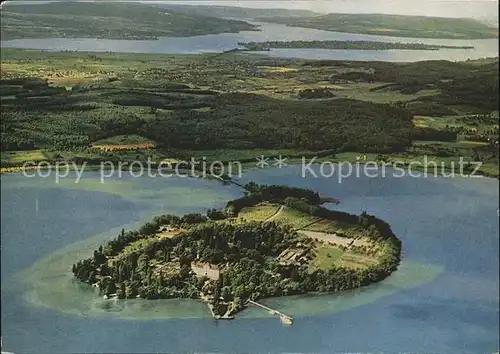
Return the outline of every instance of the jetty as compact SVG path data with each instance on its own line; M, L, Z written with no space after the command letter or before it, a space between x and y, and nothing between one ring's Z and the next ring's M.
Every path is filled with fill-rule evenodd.
M238 182L237 182L232 178L225 179L220 176L210 173L209 175L213 178L217 179L224 183L231 184L233 184L242 188L245 188L245 186Z
M292 317L278 311L270 308L257 302L248 299L248 303L264 309L267 310L270 315L276 315L280 317L280 320L283 324L290 325L294 322Z

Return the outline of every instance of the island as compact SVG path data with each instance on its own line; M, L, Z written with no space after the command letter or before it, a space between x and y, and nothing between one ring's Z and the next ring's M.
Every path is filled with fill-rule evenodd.
M158 216L135 231L122 232L118 237L99 247L90 258L78 261L72 268L75 277L80 281L96 287L104 298L130 299L137 298L150 299L183 298L199 299L207 303L215 319L230 319L249 304L266 307L256 301L266 298L309 293L333 293L365 286L384 279L398 268L401 254L401 243L387 223L364 212L360 216L324 208L321 204L326 200L311 190L280 185L260 185L250 182L244 186L244 197L229 201L223 210L211 209L204 214L168 215ZM292 318L272 309L272 314L278 314L285 323L290 323Z
M287 26L310 28L328 31L376 35L396 37L427 38L460 39L475 39L498 38L498 28L487 25L473 19L463 18L430 17L422 16L391 15L387 14L341 14L332 13L328 14L316 16L294 17L279 16L273 17L259 17L260 21L289 25Z
M288 49L306 48L354 50L429 50L452 49L474 49L474 46L460 46L438 45L434 45L418 43L412 43L368 41L340 41L336 40L314 41L306 41L298 40L296 41L277 41L255 42L239 42L238 45L245 47L245 51L266 51L266 50L283 48Z
M1 13L2 22L1 31L2 40L8 40L24 38L89 38L112 39L145 40L154 40L161 36L180 37L258 30L256 26L243 21L210 17L173 11L150 5L124 3L66 2L54 2L56 3L20 5L10 3L2 8Z

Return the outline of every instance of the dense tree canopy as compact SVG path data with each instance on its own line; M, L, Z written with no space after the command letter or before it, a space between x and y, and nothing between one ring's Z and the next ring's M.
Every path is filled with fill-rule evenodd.
M381 245L385 251L379 261L368 267L359 270L337 266L312 271L305 264L286 265L278 262L277 257L284 251L302 243L305 248L312 240L299 235L291 226L270 222L248 222L236 225L230 222L210 221L202 214L188 214L182 217L167 215L158 216L141 227L138 231L122 232L118 237L93 252L93 257L77 262L71 269L78 279L89 284L96 284L101 292L108 296L114 294L121 298L132 298L138 296L143 298L198 297L203 293L214 293L214 311L223 314L227 307L218 308L219 300L232 302L236 308L241 308L246 300L316 291L327 292L340 291L366 285L384 278L396 269L400 261L401 243L395 236L387 223L365 213L358 216L322 208L317 193L303 189L283 186L260 186L252 182L246 186L248 204L256 205L264 200L283 203L287 206L310 216L318 216L356 226L362 233ZM216 265L222 269L218 279L210 281L205 277L198 277L190 270L193 262ZM184 231L173 236L156 238L153 234L165 225L176 228L181 227ZM212 209L206 214L225 219L231 215ZM143 245L135 247L138 241ZM234 205L234 200L227 205Z
M3 90L8 94L2 99L3 110L2 148L6 150L24 149L28 147L66 149L87 148L90 142L121 134L138 134L154 141L164 148L203 149L228 148L238 149L249 148L296 148L316 150L354 150L384 152L403 150L410 142L412 130L411 117L404 111L396 107L351 100L317 101L282 101L245 93L230 93L215 95L203 91L186 93L184 88L168 94L152 93L146 88L117 88L114 82L85 87L77 87L70 91L48 86L46 82L41 82L35 87L5 84ZM169 109L168 113L159 112L150 108ZM194 109L202 107L210 108L203 111ZM8 97L9 89L15 97ZM27 78L26 83L33 84Z

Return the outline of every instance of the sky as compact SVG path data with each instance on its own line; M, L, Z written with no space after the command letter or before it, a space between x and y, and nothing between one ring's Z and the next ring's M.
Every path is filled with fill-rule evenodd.
M434 16L453 17L468 17L486 19L498 23L498 0L481 0L477 1L473 0L265 0L192 0L174 1L161 1L163 2L189 4L219 5L261 8L309 9L316 12L325 13L331 12L344 13L379 13Z

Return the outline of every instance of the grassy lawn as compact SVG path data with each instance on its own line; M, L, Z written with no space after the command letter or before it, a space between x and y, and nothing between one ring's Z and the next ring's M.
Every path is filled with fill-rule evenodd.
M325 270L333 266L337 260L341 257L344 252L337 248L325 246L320 246L314 250L316 256L315 257L312 264L315 269L321 269Z
M255 206L244 208L240 211L238 215L238 219L243 219L247 222L254 221L263 221L275 214L279 209L280 206L275 204L263 204Z
M332 233L339 233L343 234L347 236L353 235L357 235L357 229L355 226L344 223L340 221L334 221L323 219L315 223L307 226L303 229L309 231Z
M300 229L318 220L318 218L312 216L306 215L296 210L285 207L283 210L273 221L280 222L288 224L292 226L296 229Z
M358 269L361 268L365 268L377 262L373 257L364 255L350 251L346 251L340 258L336 263L336 265L345 267L350 268L354 268Z

